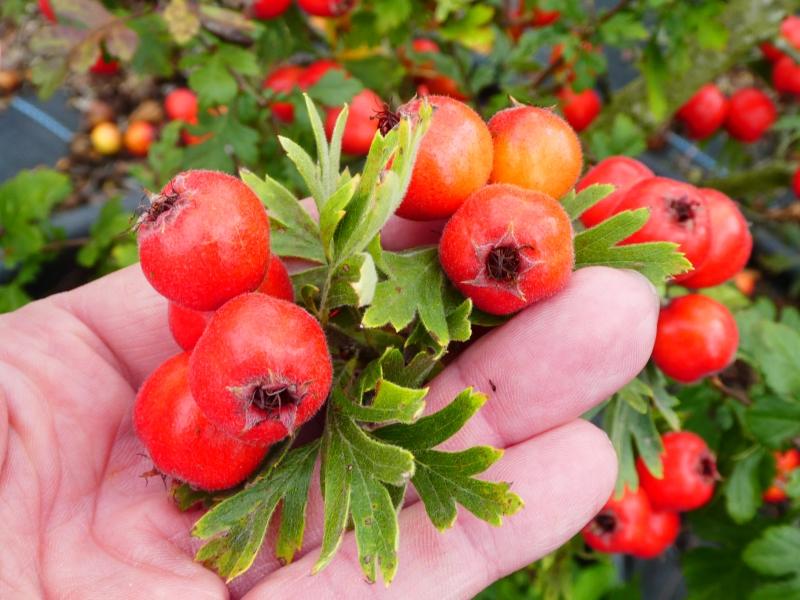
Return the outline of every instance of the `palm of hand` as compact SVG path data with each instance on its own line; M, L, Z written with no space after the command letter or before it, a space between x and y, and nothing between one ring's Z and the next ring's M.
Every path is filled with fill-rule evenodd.
M339 557L317 577L308 577L321 533L318 490L310 505L305 547L295 563L282 569L269 555L269 545L250 572L228 589L216 575L194 562L189 532L197 514L182 514L171 504L159 480L147 482L139 476L151 467L131 428L131 408L137 386L162 360L178 351L167 332L165 303L147 285L136 266L74 291L36 303L0 319L0 529L0 597L133 598L167 597L188 598L238 596L249 590L252 597L361 596L443 598L470 596L499 577L552 550L576 532L607 499L615 474L615 461L605 436L576 418L634 376L650 355L657 311L656 297L639 276L605 269L588 269L577 274L563 294L524 312L471 347L433 383L428 410L434 410L470 384L491 395L490 403L451 444L493 444L508 451L488 476L513 482L528 507L497 530L461 512L456 527L440 536L426 520L422 506L411 497L401 516L400 572L391 589L368 585L360 578L353 540L346 538Z

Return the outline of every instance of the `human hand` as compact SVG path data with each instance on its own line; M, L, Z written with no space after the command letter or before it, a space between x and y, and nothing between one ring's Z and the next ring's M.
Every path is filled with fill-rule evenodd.
M166 322L166 301L150 288L136 265L78 289L40 301L0 318L0 517L1 522L0 597L131 598L317 597L469 598L496 579L527 564L558 547L578 531L608 499L616 474L616 459L605 434L578 417L632 379L646 363L652 347L658 310L657 295L645 279L634 273L597 267L577 271L561 294L525 310L472 345L431 383L427 411L436 410L469 385L489 395L489 402L446 447L487 444L506 449L506 455L486 474L488 478L513 482L512 490L523 498L527 506L496 529L461 510L455 526L441 535L432 527L415 495L409 496L401 514L400 570L390 589L363 581L351 532L333 563L316 577L309 576L322 535L319 487L312 490L304 547L292 565L282 566L270 555L269 542L251 570L228 587L215 574L194 562L190 528L199 513L179 513L159 483L139 477L152 467L131 427L131 410L137 387L154 368L179 350L170 337ZM417 242L421 232L394 226L383 237L393 247Z

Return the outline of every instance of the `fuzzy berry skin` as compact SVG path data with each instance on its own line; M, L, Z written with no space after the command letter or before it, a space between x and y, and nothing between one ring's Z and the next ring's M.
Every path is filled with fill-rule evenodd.
M588 228L593 226L607 219L613 215L617 206L624 196L627 190L641 181L654 177L654 173L645 165L637 160L624 156L613 156L602 160L588 171L578 182L575 187L577 193L594 184L610 184L615 186L615 191L582 214L580 218L583 224Z
M332 382L332 366L324 333L316 319L294 304L262 294L254 293L242 295L228 302L216 312L192 352L189 379L192 393L201 409L211 421L229 433L247 441L271 444L283 438L312 417L326 400Z
M285 65L277 68L266 78L263 84L263 89L268 89L275 93L284 95L290 93L298 86L299 78L305 72L302 67L295 65ZM281 101L277 101L270 104L270 108L276 119L285 123L292 123L294 120L294 106L291 102Z
M652 511L647 523L646 533L640 540L636 548L632 553L636 558L649 559L659 556L675 542L680 531L680 517L677 512L667 511Z
M291 0L255 0L251 6L251 13L254 18L261 20L268 20L276 18L282 15L288 9L291 4Z
M565 87L558 94L562 111L566 120L576 132L580 132L589 127L600 113L602 108L602 101L600 96L597 91L593 89L589 89L576 93L570 87Z
M696 269L706 260L711 244L711 222L705 199L698 189L689 184L661 177L653 177L644 180L629 188L617 206L615 212L649 207L650 215L644 227L622 242L624 244L659 241L675 242ZM674 279L679 282L690 274L685 274Z
M406 196L396 212L401 217L414 220L434 220L449 217L461 206L468 196L486 184L491 170L492 160L492 139L486 124L474 110L460 101L444 96L430 95L426 99L434 109L429 127L420 144ZM397 109L400 115L412 118L418 115L423 99L415 99Z
M547 195L511 185L495 184L486 186L468 198L445 226L439 245L440 260L446 274L462 293L472 299L476 307L493 314L510 314L561 290L569 279L574 263L571 221L560 204Z
M704 196L711 221L711 241L707 257L700 266L680 281L683 286L694 288L712 287L723 283L733 277L745 267L752 251L753 241L748 224L736 203L722 192L708 188L701 188L700 193Z
M690 383L723 370L734 361L738 345L739 335L735 319L728 309L720 303L708 297L696 294L690 294L673 299L669 305L661 310L657 325L656 338L652 356L655 363L665 374L682 383Z
M383 101L376 93L368 89L364 89L351 99L347 120L342 139L342 151L348 154L356 156L365 156L369 151L379 123L377 116L383 108ZM337 119L342 110L341 106L326 109L325 132L330 141Z
M612 496L598 514L581 530L585 543L595 550L606 553L631 553L640 547L642 539L646 534L648 524L651 514L651 507L648 498L641 488L634 492L626 488L622 497L618 499Z
M791 473L800 467L800 452L793 447L785 452L774 452L775 464L775 478L771 486L764 492L763 496L764 502L779 503L789 499L785 490L785 486Z
M168 299L195 310L214 310L230 298L255 289L264 279L269 262L269 223L265 209L258 198L241 180L221 172L194 170L178 174L152 202L150 209L140 220L137 233L142 271L152 286Z
M773 102L766 94L756 88L743 88L731 96L729 113L725 125L727 131L733 138L746 143L753 143L762 137L777 119L777 111Z
M677 118L685 125L688 137L699 140L704 139L712 135L720 129L727 118L730 105L728 99L715 84L710 83L701 87L676 113Z
M188 483L193 487L205 490L217 490L229 488L241 482L257 468L269 449L268 445L249 444L230 436L214 425L204 416L191 395L188 384L189 353L182 353L169 359L154 371L141 387L135 401L133 418L135 431L147 449L155 466L161 473Z
M171 120L177 120L188 123L193 124L197 122L198 114L198 102L196 94L191 90L187 88L176 88L167 94L164 101L164 107L167 117Z
M490 180L494 183L508 183L544 193L558 199L574 186L582 169L582 152L580 142L575 132L566 121L551 110L529 106L517 106L496 112L488 124L494 143L494 158Z
M715 458L704 440L693 432L684 431L667 433L662 438L664 449L661 455L663 470L663 477L659 479L652 475L640 457L636 465L641 487L646 493L654 510L683 512L694 510L703 506L711 500L718 477Z
M796 95L800 95L800 67L790 56L784 56L774 64L772 74L772 80L774 88L779 92Z
M331 17L336 17L341 16L351 11L355 4L355 0L298 0L298 5L303 11L312 16Z
M214 314L214 311L197 311L182 306L171 301L168 306L168 322L169 328L176 342L185 351L191 351L202 334ZM290 302L294 302L294 294L291 280L284 264L277 256L272 255L270 261L266 277L256 291Z
M308 65L298 77L297 82L298 86L303 90L307 90L315 85L328 71L333 69L338 70L344 70L342 66L333 60L327 59L320 59Z

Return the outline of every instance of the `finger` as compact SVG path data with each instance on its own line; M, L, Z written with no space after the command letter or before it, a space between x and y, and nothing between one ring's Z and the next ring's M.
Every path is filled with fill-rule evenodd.
M447 220L428 221L418 222L409 220L394 216L386 224L381 233L382 246L385 250L396 251L426 245L433 245L437 244Z
M431 524L420 502L403 510L400 516L401 537L398 576L387 591L380 583L365 584L358 562L353 533L346 535L339 553L325 570L315 577L308 577L318 553L314 550L295 563L277 571L245 597L251 600L263 598L300 597L414 598L418 600L471 597L493 581L530 563L563 544L581 529L603 505L610 495L616 476L616 458L606 435L585 421L574 421L510 448L502 459L487 473L488 479L513 481L513 489L527 504L520 512L506 520L502 527L495 528L461 509L454 528L439 534Z
M52 297L50 301L73 314L90 328L102 342L106 350L133 386L137 387L163 360L181 351L170 335L167 319L167 300L159 295L147 282L138 263L109 275L69 292Z
M567 287L556 296L527 308L504 325L484 336L466 350L432 382L428 405L428 412L441 408L465 388L471 386L487 394L490 400L449 444L460 448L481 442L503 448L576 418L617 391L638 374L647 362L652 350L659 307L657 295L652 285L638 273L595 266L575 272Z

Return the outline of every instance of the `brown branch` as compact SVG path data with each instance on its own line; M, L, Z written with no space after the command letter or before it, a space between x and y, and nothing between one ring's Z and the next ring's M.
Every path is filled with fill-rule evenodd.
M717 375L709 379L711 386L727 396L736 400L745 406L749 406L752 405L752 401L745 391L726 385Z

